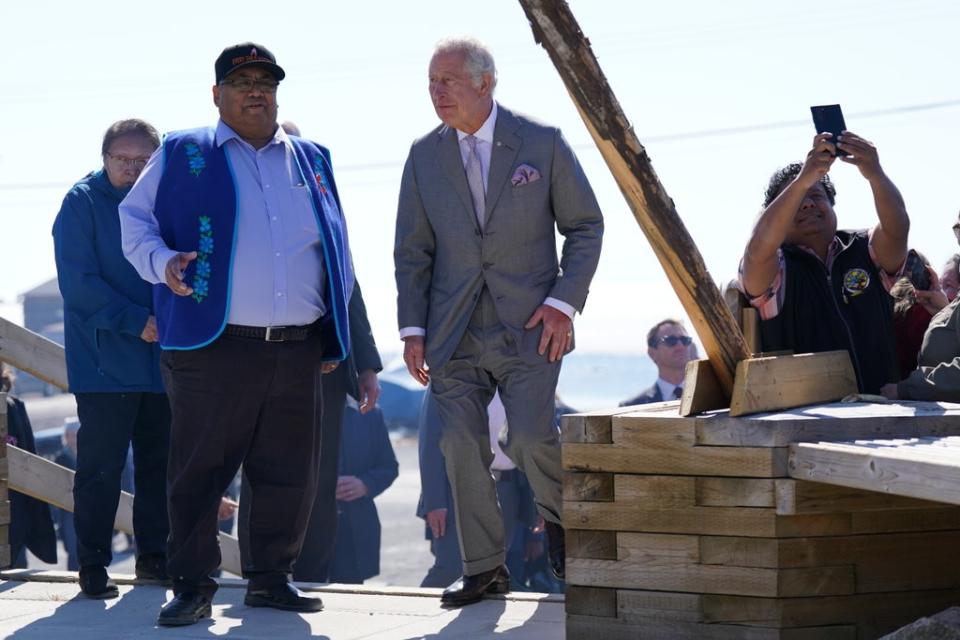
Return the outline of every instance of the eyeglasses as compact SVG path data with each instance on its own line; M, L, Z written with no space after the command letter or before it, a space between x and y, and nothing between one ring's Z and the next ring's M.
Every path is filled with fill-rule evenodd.
M107 152L106 154L111 160L125 168L143 169L149 159L148 157L130 158L125 156L117 155Z
M654 342L651 346L655 347L664 344L671 347L681 344L685 346L688 346L692 344L692 338L689 336L665 335L667 336L662 336L658 339L654 340Z
M267 78L257 79L244 78L228 81L221 81L220 85L228 86L238 91L246 93L252 92L255 88L259 92L271 94L276 92L279 84L276 80Z

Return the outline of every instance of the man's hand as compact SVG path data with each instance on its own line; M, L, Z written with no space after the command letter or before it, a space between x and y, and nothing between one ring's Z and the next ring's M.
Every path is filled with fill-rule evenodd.
M541 304L525 325L525 329L532 329L542 321L544 326L537 352L542 356L549 350L548 358L550 362L558 361L569 349L572 342L572 320L561 311L549 305Z
M840 136L837 147L851 155L839 157L844 162L856 166L868 181L883 176L883 171L880 165L878 153L874 144L849 131L843 131Z
M404 350L403 359L411 376L425 387L429 381L429 372L425 362L425 343L424 336L418 336L417 335L404 337Z
M141 339L146 342L151 343L158 341L158 332L155 315L150 315L140 335Z
M918 304L920 304L933 316L950 303L940 284L939 277L935 270L928 264L926 268L930 278L930 290L925 290L915 289L915 296Z
M226 497L223 497L218 508L218 520L223 521L233 517L238 508L238 503Z
M361 414L365 414L374 409L377 403L381 390L376 372L370 368L361 372L358 376L358 385L360 397L359 399L359 410Z
M819 180L829 172L836 158L836 146L835 141L831 140L833 134L827 133L822 133L815 136L813 146L809 152L801 170L795 179L797 184L807 190L814 186Z
M165 278L167 286L177 295L182 296L190 296L194 290L183 282L184 273L189 263L197 258L197 252L192 252L182 252L171 258L168 262L165 271Z
M352 501L367 495L368 491L367 487L360 479L354 476L339 476L336 488L336 500L348 502Z
M339 362L335 361L331 362L323 362L320 366L322 374L327 374L333 372L339 366Z
M880 390L880 394L886 398L892 400L900 399L899 398L897 387L897 383L889 383L882 386Z
M426 522L430 529L433 538L436 539L444 536L446 531L446 523L447 509L445 508L430 510L426 515Z

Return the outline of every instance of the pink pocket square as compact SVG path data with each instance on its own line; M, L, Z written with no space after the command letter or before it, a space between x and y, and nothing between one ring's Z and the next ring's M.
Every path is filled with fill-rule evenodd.
M539 180L541 176L538 170L533 166L524 163L518 166L511 178L511 182L514 187L521 186Z

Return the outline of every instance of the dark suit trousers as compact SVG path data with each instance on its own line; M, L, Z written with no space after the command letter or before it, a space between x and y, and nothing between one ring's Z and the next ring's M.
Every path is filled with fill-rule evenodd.
M168 532L165 483L170 433L170 409L167 396L159 393L80 393L76 395L79 420L82 426L78 433L78 458L73 492L75 508L74 518L80 566L108 566L112 560L112 543L115 519L121 488L121 477L131 443L133 448L135 493L133 519L138 554L165 552Z
M174 592L200 591L212 597L217 585L210 577L222 561L217 540L217 507L241 464L251 489L242 499L250 503L239 526L244 576L249 579L249 588L263 588L286 580L299 553L316 488L320 417L322 410L320 362L321 346L318 335L301 342L274 343L223 335L210 345L197 350L163 352L162 367L173 413L168 481L170 528L167 569L174 580Z

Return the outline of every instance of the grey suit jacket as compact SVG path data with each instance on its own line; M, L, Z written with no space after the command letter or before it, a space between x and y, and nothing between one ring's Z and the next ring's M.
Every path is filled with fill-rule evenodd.
M583 170L559 130L536 122L499 105L486 196L485 229L480 229L475 216L455 130L442 125L413 143L405 166L399 200L394 253L398 291L398 318L400 328L415 326L426 328L426 359L429 366L437 368L448 362L464 332L484 284L494 299L500 321L515 335L521 357L530 362L544 361L536 352L542 326L526 331L523 326L546 297L555 297L582 311L599 258L603 231L603 217ZM522 164L538 170L540 178L524 184L513 184L512 178ZM561 258L557 255L555 229L565 237Z

